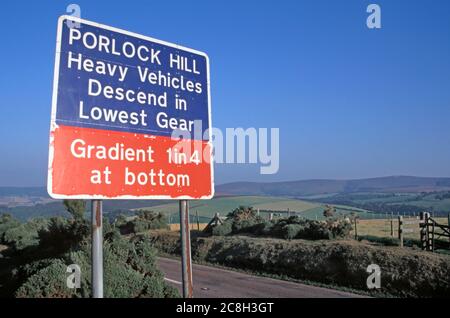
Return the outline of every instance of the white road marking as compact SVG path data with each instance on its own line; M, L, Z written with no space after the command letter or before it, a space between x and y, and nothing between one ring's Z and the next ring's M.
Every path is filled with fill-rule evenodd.
M165 277L164 280L169 281L167 282L171 282L176 284L180 284L181 286L182 283L178 281L170 279Z

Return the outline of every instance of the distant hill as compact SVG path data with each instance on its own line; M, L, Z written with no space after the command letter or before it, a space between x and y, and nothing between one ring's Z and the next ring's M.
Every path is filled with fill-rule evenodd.
M314 196L323 198L328 195L366 192L371 193L377 192L384 193L414 193L450 190L450 178L421 177L405 176L391 176L385 177L349 180L305 180L267 183L251 182L241 182L229 183L216 186L216 198L223 196L254 196L277 197L289 197L315 199ZM61 201L57 200L43 204L19 205L9 207L1 204L3 196L5 202L16 197L38 197L49 198L45 187L0 187L0 214L5 213L10 213L23 220L39 216L67 215ZM135 213L131 210L146 207L158 206L174 202L165 200L105 200L104 205L105 215L113 217L121 213Z
M49 196L45 187L0 187L0 196L23 196L42 197L49 197Z
M367 192L420 192L441 191L450 190L450 178L442 177L425 177L403 176L388 176L373 178L344 180L322 179L318 179L278 182L263 183L259 182L238 182L216 185L216 196L227 195L244 195L289 196L307 196L338 193ZM48 197L47 191L45 187L0 187L0 196L33 196ZM136 206L142 206L141 202L138 203L134 200L120 200L120 208L135 208Z
M253 182L237 182L224 184L216 186L216 193L220 195L255 195L278 196L288 196L301 197L325 194L341 193L364 192L425 192L450 190L450 178L428 177L400 176L383 177L362 179L346 180L331 180L323 179L265 183Z

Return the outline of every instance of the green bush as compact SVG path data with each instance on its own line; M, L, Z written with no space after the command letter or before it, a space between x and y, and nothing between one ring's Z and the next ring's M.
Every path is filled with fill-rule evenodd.
M35 274L30 276L18 289L15 294L16 297L39 298L64 298L75 297L77 290L67 288L66 283L66 279L67 275L66 270L67 265L60 259L53 259L49 265L39 270Z
M153 229L167 229L168 227L167 219L165 215L161 213L156 213L151 211L141 210L137 212L137 216L133 220L129 221L124 224L123 219L119 222L118 226L122 234L141 233Z
M5 243L4 240L4 235L7 230L14 228L20 225L20 222L12 217L10 214L4 214L0 215L0 242Z
M225 220L222 224L215 226L212 229L212 235L217 236L224 236L232 234L232 230L233 222L232 220Z
M228 213L226 221L225 220L223 224L213 227L210 234L221 236L240 233L247 233L252 234L261 232L265 225L264 219L257 215L257 211L251 207L240 206L240 207L233 210L232 212Z
M293 239L295 238L316 240L323 239L329 239L344 238L348 237L352 228L350 222L343 219L330 219L323 221L310 220L296 216L290 216L292 217L280 219L274 224L268 234L273 237Z
M29 246L34 246L39 244L38 232L46 229L48 225L48 220L39 218L21 224L15 227L11 227L4 232L3 238L3 242L11 247L15 250L21 250Z
M256 211L251 207L242 207L242 206L229 213L226 221L221 225L213 227L211 231L211 235L221 236L244 233L260 236L276 237L287 239L310 239L314 240L344 238L348 237L352 228L351 223L344 219L329 218L325 221L319 221L302 218L298 216L293 216L286 218L282 218L276 221L268 221L258 216Z
M274 223L273 221L263 220L262 222L257 224L253 227L254 233L255 235L264 236L269 236L271 233Z
M298 224L287 224L282 227L283 237L283 238L291 240L297 238L299 234L304 228L302 225Z
M139 237L131 241L112 233L104 243L103 249L104 263L104 296L109 298L138 297L179 297L177 290L166 283L162 272L157 269L156 262L156 251L150 244L149 239ZM18 271L17 277L21 283L15 294L18 297L89 297L91 292L91 247L88 240L84 240L76 247L72 247L69 251L58 258L45 260L21 267ZM81 287L75 290L67 288L66 283L68 275L66 269L68 264L78 264L81 269Z
M90 236L90 225L88 221L83 219L70 219L70 220L60 217L54 217L50 219L47 228L43 229L38 232L39 242L40 247L53 249L57 253L61 253L66 251L70 248L89 238Z
M70 213L74 220L83 220L86 208L86 201L82 200L69 200L65 199L64 201L63 199L63 204L65 207L68 213Z

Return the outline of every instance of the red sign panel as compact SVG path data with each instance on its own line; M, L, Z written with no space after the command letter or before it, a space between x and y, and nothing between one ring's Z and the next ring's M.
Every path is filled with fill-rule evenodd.
M50 138L48 192L53 198L112 199L207 199L214 195L211 137L209 66L209 59L204 53L121 30L72 17L63 16L59 19L54 81Z

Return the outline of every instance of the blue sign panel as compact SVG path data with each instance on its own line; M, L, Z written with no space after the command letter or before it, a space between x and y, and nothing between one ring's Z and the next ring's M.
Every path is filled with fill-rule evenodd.
M62 19L61 48L59 66L59 78L57 98L56 124L140 133L164 136L170 136L174 129L186 130L193 134L194 124L201 124L201 134L197 133L193 139L209 140L209 135L204 133L209 127L209 116L208 59L204 53L184 48L120 30L116 31L111 28L100 27L93 23L80 22L76 25L66 23L67 19Z
M48 192L52 197L60 199L211 199L214 194L210 108L209 63L207 55L198 51L122 30L73 17L64 16L59 19L55 65L49 151Z

